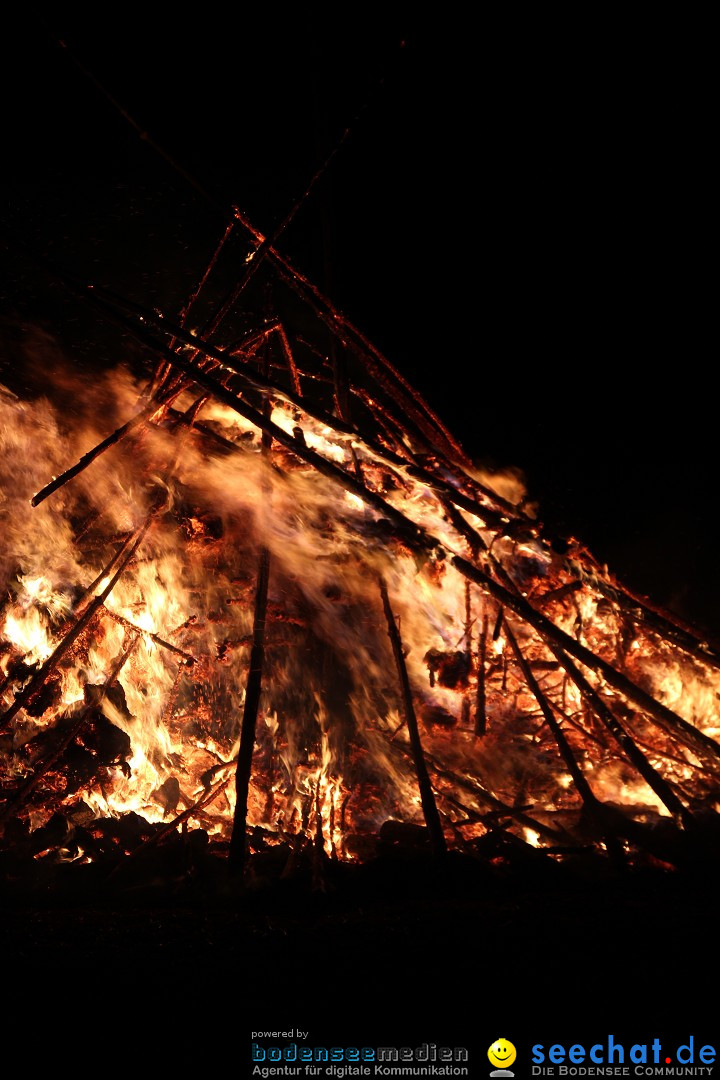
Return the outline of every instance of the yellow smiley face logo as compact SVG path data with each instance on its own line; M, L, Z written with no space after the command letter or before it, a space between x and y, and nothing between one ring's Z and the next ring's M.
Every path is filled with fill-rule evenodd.
M516 1058L516 1050L513 1044L507 1040L502 1038L495 1041L490 1047L488 1051L488 1057L491 1064L496 1067L501 1068L506 1068L513 1064Z

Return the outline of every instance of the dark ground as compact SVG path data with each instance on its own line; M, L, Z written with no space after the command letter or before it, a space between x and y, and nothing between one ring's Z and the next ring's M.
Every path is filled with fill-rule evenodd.
M674 14L551 20L547 12L484 16L470 26L456 10L425 20L403 7L390 15L355 9L344 22L313 12L249 19L210 10L162 25L113 5L84 14L47 9L51 32L32 14L11 19L5 35L4 224L43 254L128 296L175 311L203 265L221 226L217 214L151 151L54 43L56 31L140 122L225 206L236 200L267 230L282 217L328 144L367 100L372 102L334 168L323 194L286 233L286 249L424 391L477 458L522 467L547 519L577 534L633 584L718 631L716 402L702 373L716 350L707 265L716 245L711 207L712 85L708 28ZM369 868L330 896L275 886L239 906L215 890L79 903L41 894L6 896L2 920L7 1031L29 1022L33 1057L112 1059L132 1070L229 1061L232 1076L247 1076L250 1032L255 1027L303 1026L320 1042L412 1045L430 1041L474 1047L475 1076L486 1075L486 1047L501 1034L527 1045L626 1034L633 1041L692 1033L707 1043L718 1037L712 981L718 968L715 874L633 876L628 882L498 880L473 864L440 883L429 869ZM39 274L12 242L3 256L4 336L40 325L83 365L117 363L128 345ZM149 1042L152 1066L142 1066L138 1039ZM323 243L322 206L334 239Z
M712 974L717 964L717 876L641 871L620 882L590 860L580 872L512 866L492 868L456 855L442 873L422 859L380 861L327 874L325 892L313 891L309 877L263 883L240 900L230 891L220 866L206 867L203 878L174 884L144 877L108 889L67 877L62 889L6 897L2 920L5 984L18 988L44 986L44 1024L69 1031L68 1009L125 1047L135 1025L157 1037L147 1066L199 1063L218 1038L233 1056L236 1076L249 1076L250 1031L297 1026L311 1032L310 1045L420 1045L423 1041L468 1048L475 1067L469 1075L484 1075L487 1046L500 1035L515 1041L526 1077L530 1045L604 1041L609 1033L630 1045L659 1037L663 1045L680 1045L691 1032L704 1045L718 1038ZM27 998L19 992L10 1011L22 1020Z

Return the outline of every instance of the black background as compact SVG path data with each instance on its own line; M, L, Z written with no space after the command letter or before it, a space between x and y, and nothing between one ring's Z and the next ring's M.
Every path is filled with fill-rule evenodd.
M52 333L83 371L124 360L129 343L46 278L16 244L17 238L81 276L176 314L225 227L217 208L236 202L267 232L281 220L343 128L358 117L338 157L279 245L299 267L325 286L340 306L421 389L478 461L521 467L546 522L585 539L595 554L637 587L719 632L720 578L716 555L717 480L714 300L716 88L710 54L713 37L697 15L505 8L505 13L451 4L422 15L416 5L228 9L214 4L158 11L110 4L90 10L34 9L6 21L3 42L3 223L9 239L2 255L3 366L20 385L17 342L34 326ZM251 1027L300 1023L322 1040L348 1033L346 1044L409 1043L444 1039L481 1048L499 1035L571 1043L582 1029L568 1027L561 1010L571 1001L583 1008L588 1037L603 1041L612 1024L634 1042L693 1029L703 1042L712 1040L695 977L707 944L693 939L685 900L676 919L647 921L652 902L644 895L598 937L601 904L566 928L538 902L517 943L514 907L488 916L493 961L485 971L483 933L397 939L416 956L411 987L398 971L387 936L344 959L342 949L291 954L277 986L266 972L255 1008L236 1021L237 1076L245 1075ZM202 966L168 985L158 952L152 956L153 1007L172 1017L174 999L193 1001ZM80 61L155 140L211 194L208 203L162 159L76 65ZM210 981L253 979L237 954L228 975L217 930ZM330 1024L345 1002L368 1011L346 1013L347 1030ZM233 1031L232 999L223 998L223 1032ZM290 986L298 1005L275 1008ZM639 955L635 946L635 921L646 929ZM203 1017L186 1038L203 1041ZM637 1025L631 1009L638 984Z

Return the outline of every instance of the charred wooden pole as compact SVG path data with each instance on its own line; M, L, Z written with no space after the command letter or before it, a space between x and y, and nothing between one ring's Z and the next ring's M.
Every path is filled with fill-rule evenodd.
M191 310L197 301L213 270L227 241L235 228L237 220L233 210L224 232L198 284L186 302L180 313L180 325L184 328ZM176 346L174 340L171 344L172 349Z
M249 789L258 713L262 686L268 589L270 569L270 551L264 546L260 552L257 581L253 627L253 641L243 711L236 777L236 800L229 856L229 867L232 873L243 874L247 857L247 821Z
M544 718L554 737L561 755L573 780L587 813L605 842L608 853L619 868L624 869L625 861L621 844L613 834L609 832L606 820L603 816L601 803L594 794L584 774L580 768L570 745L556 717L548 700L535 677L506 618L504 626L506 637L514 653L527 684L541 709Z
M413 758L419 787L422 807L434 854L440 859L446 856L446 843L424 757L400 635L390 603L385 579L379 577L379 588L401 688L404 715L408 730ZM336 392L336 405L342 420L348 419L348 400L345 369L338 366L334 357L333 367ZM352 454L355 473L359 482L364 484L363 472L354 448Z
M30 501L32 506L36 507L56 491L82 472L103 453L123 440L145 422L149 422L158 412L167 408L179 394L182 387L167 392L160 398L154 400L84 455L72 466L55 478L32 497Z
M242 341L225 350L233 356L252 354L259 343L263 342L273 334L277 334L280 344L281 351L288 369L293 393L301 398L302 392L300 378L304 373L299 370L296 363L288 335L282 323L278 320L267 325L259 331L251 333Z
M303 191L299 194L283 219L276 227L272 235L260 237L257 233L258 246L248 259L243 274L224 301L207 327L207 333L211 335L230 312L256 273L265 258L275 250L274 246L307 200L338 154L350 135L353 125L349 125L343 129L339 138L318 166ZM234 207L235 219L244 223L238 209Z
M573 662L563 651L555 646L549 645L551 650L577 687L582 696L605 726L648 785L655 793L676 821L680 822L687 827L692 827L695 823L695 819L689 810L683 805L670 786L653 767L629 734L623 727L600 696Z
M333 178L329 175L319 194L320 228L322 240L323 264L323 286L326 294L331 295L333 291L334 268L335 226L333 212ZM350 417L349 384L346 353L343 347L339 345L337 336L327 327L328 333L328 348L333 377L333 395L336 414L344 421L348 421ZM314 109L316 149L320 154L322 145L326 144L328 134L327 127L328 119L327 110L322 107L316 86L316 92L314 96Z
M116 543L120 544L115 554L108 564L99 572L93 580L83 591L78 599L74 609L74 614L76 618L83 612L85 603L92 597L100 583L110 575L117 562L120 560L127 548L127 544L131 541L134 534L130 531L122 536L108 542L109 544Z
M476 702L474 725L474 733L476 737L483 737L487 731L486 688L485 680L487 651L488 618L486 605L483 601L483 613L478 641ZM451 522L459 534L465 538L473 560L477 560L480 552L487 554L487 546L481 535L468 523L450 497L442 494L440 500ZM468 606L469 602L470 580L466 577L466 626L469 622ZM471 652L471 643L468 630L468 651Z
M514 598L517 606L508 605L537 631L576 684L584 697L619 744L626 752L648 783L668 809L687 824L693 819L669 786L657 773L596 692L566 655L558 652L558 636L564 633L538 612L521 596L513 581L496 558L490 555L492 568L500 582L495 582L489 576L485 579ZM666 731L671 730L682 739L682 733L677 731L678 724L686 737L682 740L697 753L702 745L706 753L701 759L707 761L707 750L713 748L717 757L717 744L653 698L610 665L565 634L569 647L568 651L604 676L606 680L628 698L647 711ZM443 500L452 522L470 543L475 537L475 547L487 550L483 540L462 517L457 509ZM492 639L497 639L502 622L503 611L501 606ZM453 562L463 572L456 557ZM575 591L576 583L571 583L571 590ZM544 634L537 620L543 624ZM717 762L710 760L717 770ZM466 560L458 560L466 566ZM582 686L576 677L576 673L582 682Z
M513 651L528 686L540 707L542 714L556 741L560 752L581 797L586 804L595 805L598 801L594 795L586 778L579 767L571 748L557 720L547 699L533 673L531 668L520 647L507 619L504 625L505 635Z
M390 639L401 686L403 706L420 793L421 803L433 850L436 857L443 858L446 854L446 843L422 747L407 669L400 635L390 603L386 583L380 578L380 590Z
M169 415L175 423L191 427L194 432L202 435L204 439L226 455L255 453L254 449L249 451L243 444L233 442L220 435L207 425L202 422L195 422L191 424L185 414L171 408Z
M168 650L179 656L189 665L193 665L197 662L197 658L188 652L169 642L154 633L136 625L130 620L109 608L105 610L104 614L120 625L124 626L131 631L137 632L143 636L148 638L161 648Z
M269 579L271 558L269 548L265 544L260 548L253 623L252 644L241 726L240 744L236 772L236 800L229 854L229 872L240 877L244 874L247 860L247 829L248 799L258 715L262 688ZM265 429L262 438L261 451L265 461L269 464L272 445L272 434ZM263 404L263 416L269 420L272 410L271 403L267 395ZM266 343L264 361L265 375L269 366L269 357ZM270 498L269 488L266 492L266 499Z
M487 728L486 681L486 659L488 624L488 618L486 610L483 614L479 641L477 671L477 685L475 727L475 735L479 737L486 735Z
M582 662L605 676L607 682L614 686L613 675L621 688L624 682L628 685L628 690L620 692L629 700L638 703L645 701L645 709L665 731L675 729L667 725L666 719L671 717L691 736L694 732L695 738L692 742L683 736L682 732L675 730L675 734L684 744L688 746L707 763L711 772L713 765L717 773L717 762L703 755L700 746L718 745L711 738L691 725L643 691L609 664L587 650L574 638L567 636L571 647L563 650L567 663L556 655L557 640L546 641L536 626L533 627L545 641L547 647L553 652L568 676L574 681L588 707L592 708L607 730L617 739L618 733L613 731L612 723L619 724L603 701L586 680L584 682L590 693L583 693L577 679L574 678L574 671L583 679L582 675L566 654L569 652L581 659L579 654L574 652L572 646L576 645L598 662L594 665L587 659ZM494 573L501 585L507 588L513 596L522 600L516 584L498 560L490 556ZM601 707L605 709L607 716L599 715L590 697L594 694ZM563 696L567 684L563 682ZM629 735L620 728L624 735L629 739ZM555 629L554 623L548 624ZM652 769L648 761L647 768ZM608 717L611 723L605 722ZM634 697L629 688L635 693Z
M465 649L468 660L468 672L472 671L472 628L473 622L471 604L471 584L466 579L465 584L465 622L464 631ZM466 684L462 699L461 714L463 728L467 726L470 718L471 707L469 686Z
M298 396L302 396L302 392L300 378L300 373L296 364L292 348L286 331L282 323L278 323L276 329L281 343L281 347L290 375L293 390Z
M211 274L216 265L219 258L236 225L236 219L233 211L217 246L196 287L190 294L179 314L179 325L185 329L190 312L197 301ZM157 393L171 376L173 367L164 361L159 365L150 389ZM170 343L171 350L176 347L177 342L173 338Z

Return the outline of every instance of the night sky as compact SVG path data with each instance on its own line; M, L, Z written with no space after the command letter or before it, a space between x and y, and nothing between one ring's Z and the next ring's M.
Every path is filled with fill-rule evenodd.
M204 4L189 21L149 19L143 10L110 5L81 14L18 15L5 27L3 64L4 148L2 223L11 236L2 256L2 330L5 367L15 362L23 327L40 327L54 336L83 369L124 359L123 337L45 278L16 245L13 236L83 277L176 315L224 227L223 209L237 202L265 232L279 223L347 124L353 129L332 167L278 245L411 377L479 462L520 467L550 529L582 536L597 556L638 588L720 633L720 576L716 554L716 399L707 378L717 354L709 272L716 245L711 157L715 137L708 29L699 23L646 21L517 11L479 15L471 25L458 5L421 17L414 6L305 7L297 14L264 5L265 16ZM75 57L212 197L204 199L152 149L78 68Z

